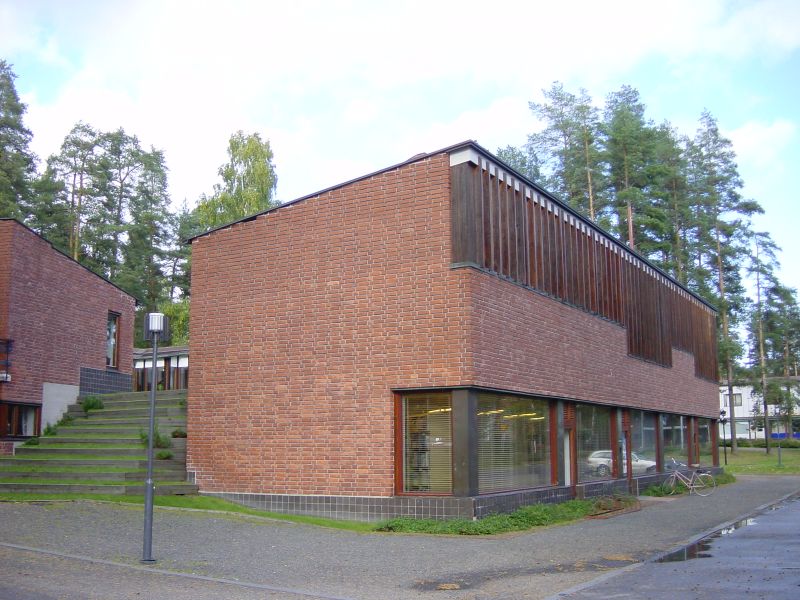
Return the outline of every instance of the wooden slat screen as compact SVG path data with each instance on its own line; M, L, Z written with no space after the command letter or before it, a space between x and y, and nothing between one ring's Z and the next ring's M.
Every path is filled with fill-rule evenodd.
M586 222L489 160L480 157L480 165L464 162L451 167L453 263L472 264L625 327L629 354L667 367L672 366L672 347L694 354L696 376L717 381L715 314L713 310L632 253Z

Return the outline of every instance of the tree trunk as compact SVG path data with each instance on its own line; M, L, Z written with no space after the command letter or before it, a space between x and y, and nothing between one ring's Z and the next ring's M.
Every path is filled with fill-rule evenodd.
M584 151L586 168L588 192L589 208L589 215L591 220L595 222L594 197L593 190L592 171L590 162L589 143L589 136L586 127L583 128L584 138Z
M728 317L725 296L725 285L723 273L719 227L718 221L715 218L715 234L717 253L718 283L718 288L721 301L720 310L723 332L723 340L725 341L726 347L724 360L728 382L730 420L732 433L731 438L731 453L734 454L738 447L736 435L735 422L735 411L732 388L733 367L728 348L730 339Z
M757 268L756 273L757 310L758 328L759 360L760 372L765 424L765 445L766 453L770 455L770 433L768 409L767 387L766 374L766 364L764 348L763 322L762 315L761 293L760 280L760 272ZM756 240L755 248L757 265L759 260L759 250L758 241Z

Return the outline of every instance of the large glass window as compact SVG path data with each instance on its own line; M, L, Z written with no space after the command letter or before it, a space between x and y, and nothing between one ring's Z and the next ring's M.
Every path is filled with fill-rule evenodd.
M635 410L630 410L631 424L631 458L632 472L634 476L650 473L656 471L656 415L653 413ZM623 473L627 473L627 465L624 465Z
M117 368L118 366L119 334L119 323L120 315L113 313L109 313L107 323L106 359L106 367Z
M402 397L402 420L404 447L403 452L403 466L404 492L452 493L452 439L451 414L452 410L451 397L449 393L410 395Z
M477 422L478 432L478 488L480 493L520 489L551 485L549 435L550 427L548 402L543 400L496 394L483 393L478 396Z
M664 454L664 465L667 470L673 465L672 459L684 464L688 464L688 430L686 417L680 415L670 414L661 414Z
M576 415L578 475L579 481L589 481L611 477L613 470L613 452L611 436L611 420L612 412L610 408L596 405L578 404L576 408Z
M706 466L713 466L713 460L712 425L710 419L702 418L697 418L698 433L697 437L698 443L698 459L700 464Z

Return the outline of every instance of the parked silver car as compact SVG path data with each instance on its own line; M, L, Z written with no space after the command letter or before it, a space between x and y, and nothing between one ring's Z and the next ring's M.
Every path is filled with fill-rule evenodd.
M598 450L589 455L587 462L596 475L603 477L610 475L612 468L613 459L611 450ZM632 470L634 475L638 475L648 473L655 472L656 468L656 462L641 457L634 451L631 455ZM623 462L623 473L626 473L626 466Z

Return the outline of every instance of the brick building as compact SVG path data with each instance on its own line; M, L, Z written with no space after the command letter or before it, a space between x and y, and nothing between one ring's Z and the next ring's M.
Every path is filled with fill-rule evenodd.
M75 401L79 394L98 393L131 389L131 374L135 299L65 255L31 230L15 220L0 218L0 372L0 440L4 440L3 450L7 452L15 441L38 434L46 424L57 422L67 404Z
M299 199L193 238L187 467L202 490L262 508L369 520L400 514L424 516L479 516L540 500L549 501L630 488L652 479L675 457L684 462L715 463L715 420L718 416L715 310L675 281L472 142L464 142Z

